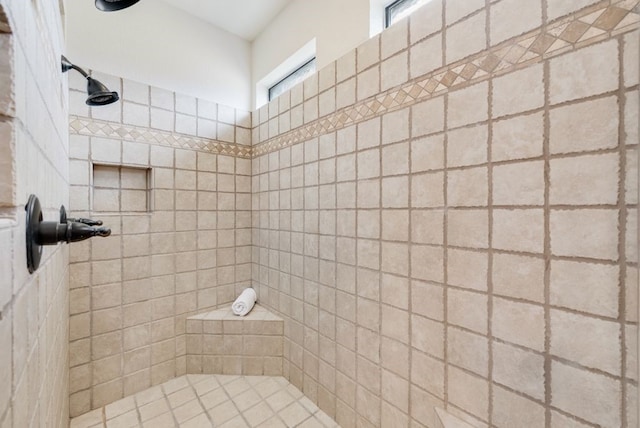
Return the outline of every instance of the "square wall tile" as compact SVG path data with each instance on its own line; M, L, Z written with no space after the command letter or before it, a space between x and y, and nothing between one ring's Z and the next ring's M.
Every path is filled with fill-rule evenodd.
M525 162L503 165L497 165L493 167L493 205L536 205L540 206L544 204L544 192L545 188L544 179L544 161L534 161L532 162Z
M552 210L550 219L551 249L553 255L584 257L611 260L618 260L618 211L611 209L577 209L575 210Z
M558 356L578 363L583 366L598 369L616 376L620 375L621 348L619 338L621 334L620 325L616 322L603 320L558 310L551 310L551 346L550 350L552 355Z
M149 120L150 115L148 106L132 103L124 101L122 105L123 111L123 123L133 125L144 127L149 127Z
M516 251L535 253L542 253L544 249L544 214L542 209L517 209L513 210L495 209L493 213L493 247L498 249Z
M475 168L460 170L452 170L447 173L447 204L452 207L461 206L487 206L488 202L488 170L485 166L479 168Z
M495 294L514 298L528 300L540 303L544 303L544 287L545 263L543 259L534 257L524 256L509 254L495 253L493 256L493 267L492 271L493 287Z
M150 90L149 86L144 84L126 79L123 79L123 87L122 96L124 100L131 101L140 104L149 105L150 101Z
M442 18L443 0L432 0L411 14L409 19L410 43L413 44L422 39L442 29L443 22Z
M409 67L410 77L413 79L427 74L443 66L442 41L442 37L440 34L436 34L411 46L410 50Z
M618 146L618 126L619 122L616 96L599 99L563 106L550 110L550 152L554 154L559 153L568 153L611 148Z
M380 37L379 35L369 39L369 40L362 44L356 49L357 55L357 67L358 73L366 69L372 65L378 63L380 59Z
M486 252L449 249L447 252L447 262L448 284L460 287L482 291L487 291L488 255Z
M492 111L493 117L500 117L509 114L519 113L543 107L544 101L543 69L542 64L538 64L504 75L493 80L493 92L492 96L493 100ZM513 94L518 93L521 95L514 100ZM521 88L528 88L523 92Z
M381 58L385 59L406 48L408 43L409 36L408 32L409 26L409 20L402 20L391 26L381 33Z
M418 137L442 131L444 128L444 97L438 97L415 105L411 107L412 123L411 133L412 137Z
M542 306L512 301L500 298L494 298L492 325L493 336L511 343L527 347L534 350L542 352L544 348L545 329L544 310Z
M501 384L539 400L544 400L544 356L506 344L501 343L497 341L493 343L493 375L496 382Z
M489 349L488 338L453 327L449 327L447 334L447 362L470 371L483 377L487 377L489 369Z
M488 145L488 125L475 125L477 126L466 127L453 130L447 132L447 166L452 167L457 167L482 164L487 163Z
M516 426L519 424L526 426L543 426L545 423L545 411L543 406L533 401L497 385L493 387L493 419L498 426Z
M456 91L449 93L448 116L447 124L449 128L454 128L465 125L484 121L488 119L488 84L484 82Z
M151 87L150 94L151 105L157 107L162 108L166 110L173 111L174 109L174 93L170 91L161 88Z
M541 112L529 115L519 116L512 118L493 122L492 153L492 161L499 161L534 158L543 155L543 115Z
M486 48L486 31L485 27L486 21L486 11L483 11L459 22L447 29L446 46L446 63L451 63L469 56Z
M444 168L444 136L441 134L436 136L416 139L411 139L411 173L442 169Z
M554 159L550 160L550 203L566 205L617 205L618 195L619 169L620 159L617 153Z
M473 248L488 248L488 210L449 210L447 214L447 221L448 245Z
M593 45L555 58L550 61L550 100L552 104L586 97L614 90L618 87L619 64L618 57L618 40L610 40L605 42ZM581 71L576 73L577 69Z
M483 421L488 419L489 397L489 383L486 379L472 375L466 372L451 366L449 369L449 398L454 405L464 409Z
M603 426L620 426L620 412L611 410L619 408L621 399L620 382L605 376L557 362L552 362L551 374L552 384L552 405L564 411L578 416L592 423Z
M487 294L460 290L450 288L448 292L447 308L448 312L448 321L450 324L465 328L480 334L487 334L488 325L488 299Z
M426 207L440 207L444 205L444 173L427 173L429 174L413 175L411 177L411 205L413 208Z
M382 62L380 70L380 90L385 91L402 84L406 82L408 78L409 70L408 62L409 58L407 52L402 52Z
M516 0L506 0L490 6L490 17L491 21L490 32L491 45L494 45L512 37L519 35L539 27L542 25L542 5L540 1L530 1L523 3Z

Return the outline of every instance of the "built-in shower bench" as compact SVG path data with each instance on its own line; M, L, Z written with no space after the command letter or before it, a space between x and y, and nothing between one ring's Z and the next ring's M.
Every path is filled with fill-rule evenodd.
M234 316L230 307L219 309L190 317L186 321L187 374L221 374L282 376L284 320L260 305L255 305L252 311L245 317Z

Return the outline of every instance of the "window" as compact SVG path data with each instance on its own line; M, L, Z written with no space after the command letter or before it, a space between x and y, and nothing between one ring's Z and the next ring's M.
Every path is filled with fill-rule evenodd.
M385 8L385 27L389 27L396 22L406 17L425 4L430 0L396 0Z
M277 83L269 88L268 93L269 102L305 79L316 71L316 58L314 57L292 72Z

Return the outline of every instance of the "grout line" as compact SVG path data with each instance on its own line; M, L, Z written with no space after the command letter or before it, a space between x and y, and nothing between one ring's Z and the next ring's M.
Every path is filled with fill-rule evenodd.
M163 383L157 386L159 386L161 391L162 391L163 397L169 411L173 420L177 427L179 424L175 416L173 407L172 406L168 398L168 394L167 394Z
M551 379L552 371L551 346L551 341L550 290L551 248L550 227L550 191L551 187L550 178L550 162L549 158L550 144L550 113L549 109L550 101L550 62L546 60L543 64L544 103L545 109L543 117L544 124L543 139L544 169L544 203L545 207L544 224L544 258L545 262L544 279L544 312L545 326L544 349L544 360L545 426L551 426L552 381Z
M448 332L450 324L448 311L449 283L448 255L449 251L449 244L448 235L449 227L448 222L449 218L448 199L448 171L446 168L448 161L448 138L449 134L448 130L449 120L449 94L446 94L443 99L444 105L444 118L443 122L444 126L443 151L443 163L445 167L443 178L443 218L443 242L442 240L443 274L442 284L443 292L443 354L444 366L443 393L444 408L448 411L449 403L449 364L450 366L448 351Z
M418 410L413 408L412 373L417 365L413 360L414 353L412 349L413 335L413 324L412 319L414 311L413 306L413 281L407 278L407 299L406 306L408 321L408 334L407 338L408 356L408 364L407 397L408 401L407 406L408 420L412 420L413 413ZM413 225L411 203L411 197L413 190L412 180L408 178L408 198L409 202L406 210L407 214L407 237L408 263L408 275L411 276L413 266L412 257L413 242L411 238ZM412 145L411 143L413 131L413 109L408 108L408 128L410 140L408 143L408 160L407 162L408 176L412 170ZM410 27L407 34L410 43Z
M382 329L383 316L382 309L382 272L383 260L382 256L383 250L383 246L381 240L383 231L382 228L382 215L384 203L382 172L383 174L383 160L382 151L384 139L384 121L382 117L378 118L379 130L378 141L376 145L370 148L375 148L378 152L378 176L374 178L378 183L378 203L376 209L378 217L378 236L377 240L378 248L377 285L378 327L376 331L379 343L378 348L378 359L377 370L380 377L380 384L379 389L375 392L379 397L380 404L376 409L376 414L375 418L380 424L382 420L382 405L385 400L382 393L383 377L386 368L382 353L383 342ZM379 92L382 86L382 35L377 35L378 53L378 60L376 63L376 68L378 72L378 81L377 92Z
M619 234L618 248L619 260L619 306L618 311L619 315L620 331L621 379L621 420L622 428L627 428L629 423L627 419L627 399L628 389L626 380L627 374L626 301L626 263L627 259L626 248L626 238L628 214L628 209L626 205L626 151L625 112L626 102L624 82L624 64L625 52L623 35L619 35L617 39L619 52L619 75L618 114L619 118L618 129L619 171L618 194L618 202L619 222L618 226Z
M489 426L493 426L494 402L494 389L493 368L494 356L493 341L494 343L493 330L494 291L493 282L493 237L494 221L493 212L494 208L493 193L493 172L492 153L493 131L492 115L493 113L493 78L488 81L488 116L489 120L487 144L487 154L488 166L487 170L488 178L487 200L488 210L488 240L487 263L487 317L488 363L488 370L487 374L488 382L488 420ZM489 6L489 0L487 0L487 19L488 23L490 19Z

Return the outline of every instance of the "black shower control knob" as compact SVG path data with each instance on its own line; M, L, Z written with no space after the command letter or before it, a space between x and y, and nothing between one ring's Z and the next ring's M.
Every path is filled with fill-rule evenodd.
M67 223L47 222L41 222L39 228L37 239L38 245L54 245L60 242L64 242L68 243L82 241L95 236L106 237L111 234L111 230L107 228L90 226L84 223L69 221Z
M39 200L35 195L30 195L25 207L26 215L26 228L25 232L27 260L27 266L29 273L33 273L38 269L43 252L42 246L49 245L56 245L60 242L68 243L82 241L95 236L106 237L111 236L111 229L104 227L95 227L103 225L103 221L83 218L75 219L67 217L65 206L60 206L59 221L43 221L43 215Z
M91 226L102 226L103 222L100 220L96 220L84 218L80 218L74 219L76 218L69 218L68 221L71 222L76 222L85 224Z
M106 237L110 236L111 232L110 228L89 226L88 224L81 222L70 222L67 226L66 237L65 242L69 243L81 241L95 236ZM99 224L103 224L100 221Z

